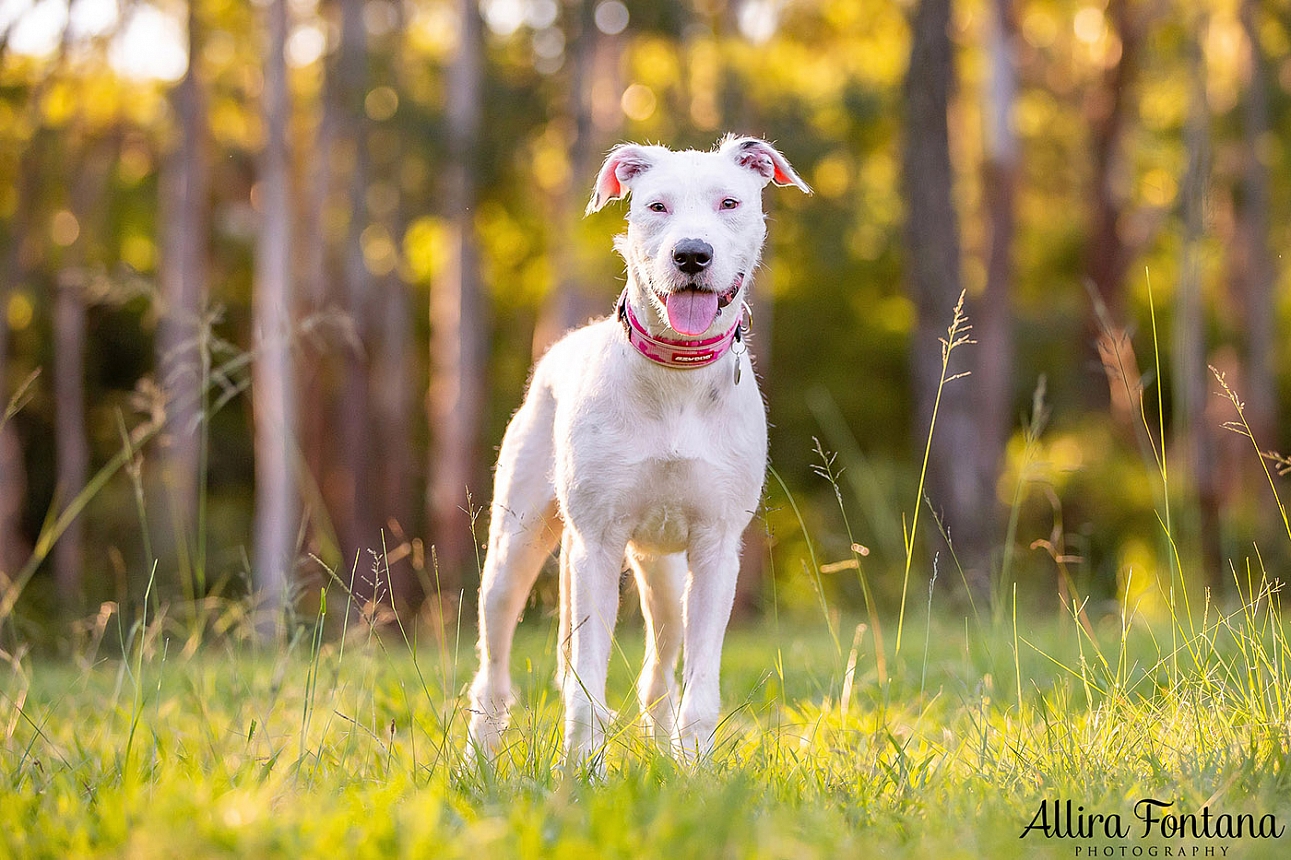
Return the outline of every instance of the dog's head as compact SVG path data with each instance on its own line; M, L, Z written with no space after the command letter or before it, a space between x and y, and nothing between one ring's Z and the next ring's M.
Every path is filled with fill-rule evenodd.
M664 147L627 144L612 149L600 171L587 212L595 212L611 201L631 195L627 233L616 238L615 245L627 263L630 299L651 306L667 325L682 335L696 336L731 325L725 316L738 312L739 301L759 260L766 231L760 191L769 183L811 191L783 156L767 142L752 138L728 136L712 152L672 151Z

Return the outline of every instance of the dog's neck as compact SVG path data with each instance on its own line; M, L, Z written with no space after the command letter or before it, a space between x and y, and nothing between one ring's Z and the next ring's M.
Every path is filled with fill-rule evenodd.
M630 289L625 289L617 303L616 316L623 326L630 345L640 354L654 363L667 367L688 369L711 365L718 361L738 342L742 342L742 315L737 315L732 325L722 333L701 338L681 338L653 332L642 322L633 306Z

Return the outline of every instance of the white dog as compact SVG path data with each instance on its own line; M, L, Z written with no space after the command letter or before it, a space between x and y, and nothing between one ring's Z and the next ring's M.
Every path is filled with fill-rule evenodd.
M598 176L588 213L632 192L627 232L614 242L626 262L627 284L614 315L567 334L538 362L522 405L506 430L497 465L489 538L480 591L479 669L471 688L470 741L484 755L495 755L513 698L509 665L514 630L543 561L560 540L559 680L565 701L565 761L576 765L601 750L610 713L605 704L605 686L625 556L635 575L645 620L647 652L638 687L643 718L654 736L690 758L710 751L718 721L720 653L734 597L742 533L759 503L767 452L765 409L743 341L744 298L759 260L766 232L760 192L769 181L810 191L779 152L760 139L727 137L714 152L674 152L659 146L620 145L610 153ZM677 658L684 645L685 661L680 700L675 679Z

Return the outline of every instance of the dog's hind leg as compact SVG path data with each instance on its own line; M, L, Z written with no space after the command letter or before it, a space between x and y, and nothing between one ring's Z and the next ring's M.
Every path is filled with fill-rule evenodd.
M534 421L542 404L526 403L507 430L500 455L489 532L489 543L483 569L479 598L479 668L470 690L470 738L477 751L492 756L497 750L500 734L506 726L512 700L510 658L514 632L527 599L543 563L560 538L561 528L554 489L550 483L551 446L550 425Z
M643 668L638 681L638 692L643 723L658 743L667 744L672 739L678 707L676 666L683 642L682 600L687 572L687 563L685 554L653 555L634 552L630 547L628 557L634 571L645 622L646 650Z
M559 581L558 586L559 616L557 650L557 661L555 678L556 688L563 691L567 674L569 670L572 644L571 613L570 603L571 599L571 589L569 555L565 545L568 538L568 531L562 535L559 562Z

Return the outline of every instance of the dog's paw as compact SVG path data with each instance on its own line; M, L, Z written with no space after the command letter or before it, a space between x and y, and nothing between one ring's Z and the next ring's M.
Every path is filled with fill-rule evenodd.
M495 757L501 745L501 737L509 723L509 712L512 701L511 693L485 676L478 676L472 685L469 697L468 745L473 754L490 760Z
M468 749L473 756L491 761L496 755L501 746L501 736L507 727L509 720L505 711L499 714L492 714L472 709L468 729Z
M671 745L673 755L679 762L692 766L708 759L713 751L715 727L709 729L706 724L691 723L677 728L673 735Z

